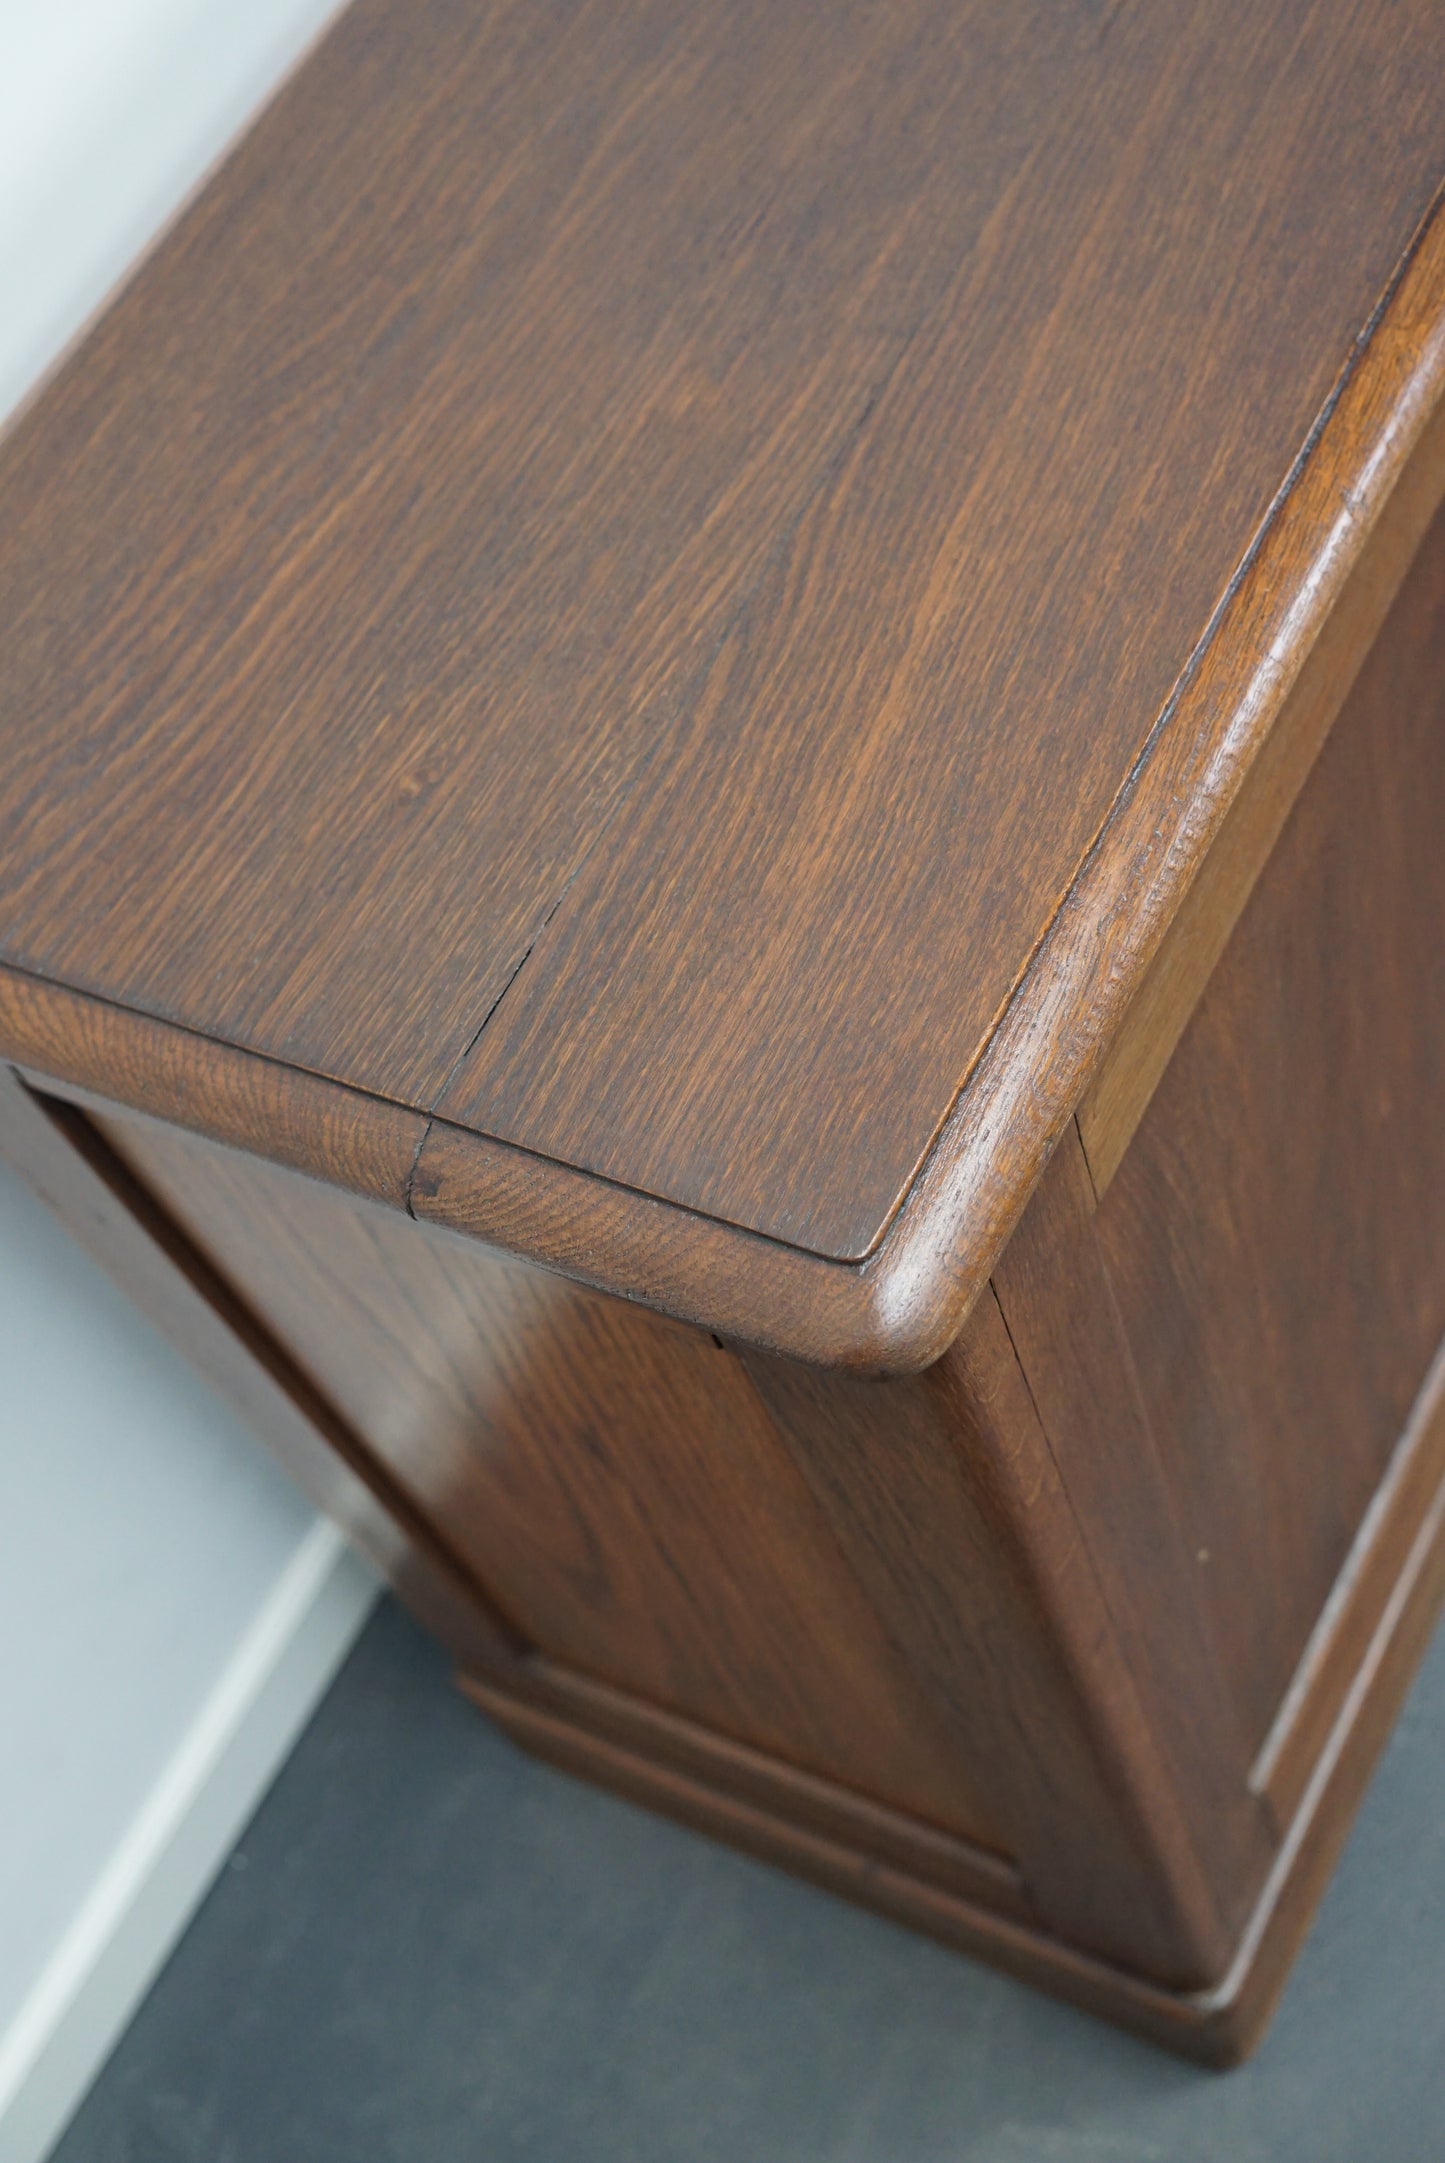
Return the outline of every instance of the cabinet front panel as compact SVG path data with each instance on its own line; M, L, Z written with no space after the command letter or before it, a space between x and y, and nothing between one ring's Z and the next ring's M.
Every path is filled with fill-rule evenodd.
M1179 1502L1248 1737L1261 1746L1396 1446L1445 1328L1445 517L1437 519L1098 1210L1097 1229L1160 1449Z

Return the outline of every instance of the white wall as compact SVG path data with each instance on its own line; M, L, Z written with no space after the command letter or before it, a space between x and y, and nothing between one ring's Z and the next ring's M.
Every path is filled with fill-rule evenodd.
M39 2163L363 1621L375 1587L252 1439L18 1183L0 1167L0 2163ZM22 400L328 17L329 0L0 0L0 417Z
M16 405L216 160L336 10L336 0L0 0L0 416Z
M0 1165L0 1512L4 1552L0 1586L0 1904L0 2036L16 2018L26 1991L110 1857L118 1833L131 1823L277 1575L308 1533L314 1515L252 1439L10 1172Z

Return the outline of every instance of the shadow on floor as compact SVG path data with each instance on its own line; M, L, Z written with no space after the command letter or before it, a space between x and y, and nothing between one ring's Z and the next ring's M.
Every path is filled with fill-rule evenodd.
M53 2163L793 2163L1323 2163L1445 2163L1445 1637L1423 1669L1271 2034L1256 2062L1225 2077L1193 2070L864 1913L529 1761L454 1693L444 1655L391 1603L383 1604L254 1822L58 2149Z

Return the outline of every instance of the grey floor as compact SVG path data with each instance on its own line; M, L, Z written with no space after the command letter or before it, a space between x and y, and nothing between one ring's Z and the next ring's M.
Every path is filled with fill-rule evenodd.
M1445 2163L1445 1637L1422 1672L1271 2034L1255 2063L1225 2077L1192 2070L886 1924L528 1761L455 1696L444 1658L393 1605L384 1604L57 2152L56 2163L719 2163L1291 2163Z

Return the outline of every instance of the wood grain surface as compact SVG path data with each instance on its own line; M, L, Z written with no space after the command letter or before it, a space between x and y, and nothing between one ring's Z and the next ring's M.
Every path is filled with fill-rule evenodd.
M1265 1798L1278 1826L1289 1826L1329 1753L1329 1736L1371 1672L1373 1643L1410 1593L1423 1546L1445 1511L1445 1349L1443 1345L1432 1363L1382 1481L1368 1507L1251 1771L1251 1786Z
M1445 1328L1445 853L1445 513L1439 514L1093 1219L1155 1437L1192 1544L1210 1558L1197 1574L1250 1754L1263 1745L1390 1465Z
M1445 493L1445 403L1436 408L1364 551L1359 557L1196 876L1077 1114L1094 1191L1102 1195L1117 1168L1310 770L1377 636Z
M946 1356L924 1375L880 1383L749 1352L743 1359L865 1591L917 1684L960 1738L1040 1916L1067 1941L1181 1988L1213 1984L1229 1964L1240 1906L1257 1892L1269 1857L1257 1850L1243 1874L1221 1870L1219 1839L1200 1840L1209 1795L1187 1791L1126 1656L1099 1570L1055 1463L997 1301L986 1294ZM1190 1698L1208 1718L1208 1685Z
M1272 1860L1276 1829L1250 1789L1252 1749L1233 1699L1204 1584L1207 1565L1169 1482L1095 1235L1095 1198L1076 1129L1069 1129L1056 1152L995 1274L994 1291L1047 1441L1050 1463L1074 1513L1126 1665L1177 1786L1177 1813L1186 1821L1235 1928L1241 1928ZM1187 1405L1174 1398L1155 1411L1172 1426L1189 1414Z
M231 1284L111 1147L95 1118L37 1098L0 1073L0 1147L156 1320L255 1419L307 1487L337 1513L465 1661L470 1692L529 1747L1193 2057L1232 2064L1259 2040L1445 1591L1445 1488L1431 1494L1442 1461L1444 1349L1436 1358L1380 1492L1318 1628L1255 1779L1279 1814L1281 1843L1222 1975L1203 1989L1177 1989L1085 1949L1090 1940L1135 1953L1163 1942L1166 1973L1179 1962L1178 1906L1148 1901L1155 1870L1189 1864L1177 1836L1214 1790L1175 1795L1140 1826L1128 1799L1149 1805L1147 1661L1137 1668L1142 1707L1113 1679L1110 1632L1039 1441L1036 1419L991 1300L929 1380L878 1387L767 1362L789 1437L861 1567L858 1579L895 1612L920 1683L972 1733L1003 1712L987 1780L1000 1800L1014 1786L1030 1876L988 1850L536 1653L493 1611L438 1520L419 1520L406 1493ZM1077 1224L1067 1151L1056 1162L1021 1235L1039 1259L1061 1222ZM298 1289L283 1214L275 1246L257 1234L294 1327ZM1082 1469L1049 1387L1047 1347L1036 1365L1070 1483ZM1085 1530L1108 1607L1111 1528L1096 1518ZM1032 1265L1026 1254L1014 1279L1014 1325L1024 1322ZM1137 1836L1120 1847L1116 1811ZM1196 1677L1184 1693L1203 1710Z
M471 1690L535 1746L1196 2049L1238 2048L1267 2009L1441 1590L1445 1299L1445 850L1445 14L1426 0L1160 0L1158 5L597 0L356 0L0 447L0 1056L0 1145L369 1546L464 1660Z
M1359 1648L1359 1660L1289 1821L1287 1832L1226 1973L1208 1989L1179 1992L1084 1951L1026 1917L1013 1918L985 1886L961 1897L925 1865L901 1868L856 1844L724 1787L706 1768L670 1763L612 1707L555 1699L491 1678L469 1685L472 1696L530 1748L587 1777L807 1877L1174 2051L1214 2067L1234 2067L1257 2047L1279 1999L1445 1599L1445 1489L1442 1485L1415 1524L1387 1602Z
M436 1525L522 1641L564 1667L622 1687L655 1706L983 1846L1000 1849L966 1753L927 1705L864 1599L748 1377L732 1354L708 1337L162 1125L91 1107L92 1122L321 1391L424 1520Z
M527 1157L526 1204L506 1240L556 1260L549 1166L592 1174L592 1219L562 1264L632 1291L610 1196L680 1205L657 1301L724 1324L825 1356L908 1364L947 1341L1042 1160L1025 1111L999 1119L981 1052L1042 972L1067 1042L1071 1008L1101 1006L1065 934L1081 862L1151 924L1148 849L1120 810L1182 736L1202 642L1240 693L1254 681L1269 620L1251 601L1262 520L1279 526L1322 456L1355 492L1358 548L1400 461L1401 388L1433 398L1428 315L1398 347L1360 346L1445 170L1445 19L1427 5L1067 7L551 8L358 0L0 450L0 953L15 972L219 1043L440 1123L390 1195L481 1230L490 1141ZM795 1315L752 1265L868 1254L950 1118L905 1214L914 1246L887 1279L799 1276ZM1164 781L1182 829L1207 834L1219 770L1186 757ZM1300 515L1269 592L1285 616L1321 566ZM698 1259L707 1218L767 1236ZM987 1204L958 1213L959 1165ZM441 1169L472 1134L460 1189ZM336 1153L307 1167L351 1182Z
M1436 184L1445 152L1445 29L1437 12L1428 60L1396 16L1220 6L1121 10L1104 39L1059 54L1039 19L1009 11L1025 60L996 89L960 54L969 174L983 145L1019 127L1021 93L1047 111L1045 130L878 395L868 419L774 549L623 814L626 833L588 859L439 1106L444 1116L825 1255L857 1259L874 1248L1220 599ZM1393 79L1405 131L1425 154L1386 244L1372 261L1339 182L1338 145L1413 48L1428 75ZM958 183L946 151L932 174L951 195ZM1352 240L1343 260L1330 232L1348 218Z

